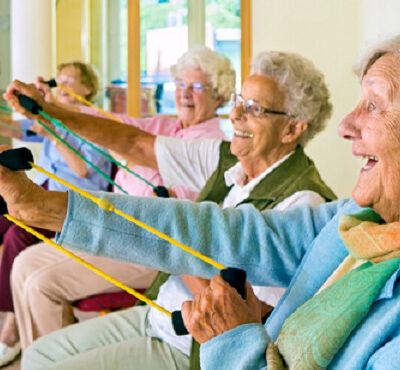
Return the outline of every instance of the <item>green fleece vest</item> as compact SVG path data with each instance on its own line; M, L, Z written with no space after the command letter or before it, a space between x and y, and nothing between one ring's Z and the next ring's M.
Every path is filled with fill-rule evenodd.
M260 211L273 208L279 203L299 191L313 191L317 193L327 201L331 201L337 198L332 190L323 182L312 160L306 156L302 148L298 147L294 153L286 160L269 174L250 192L249 197L239 204L252 204ZM236 164L238 160L230 151L230 142L223 142L220 147L220 154L218 166L201 191L196 202L207 201L213 201L219 204L225 199L231 189L225 183L224 173ZM169 278L170 274L160 271L145 294L149 299L156 300L161 285ZM199 344L193 340L191 351L190 364L190 370L200 369L199 352Z

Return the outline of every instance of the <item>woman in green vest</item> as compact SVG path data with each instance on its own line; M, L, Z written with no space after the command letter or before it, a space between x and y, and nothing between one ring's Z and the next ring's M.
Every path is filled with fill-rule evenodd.
M254 205L258 210L271 209L282 210L303 204L315 205L337 198L322 180L314 164L304 153L303 147L317 133L323 129L331 113L329 94L322 76L311 63L298 55L278 52L267 52L259 55L253 60L252 73L244 82L240 96L233 93L231 101L233 108L229 116L233 125L234 135L231 143L218 140L182 140L160 136L155 139L154 150L158 168L166 185L171 187L184 184L201 193L196 201L215 201L223 208L235 207L245 203ZM179 310L182 303L202 291L209 281L198 277L170 275L160 271L153 283L147 291L146 295L171 311ZM190 336L178 337L174 334L170 321L157 311L150 308L149 319L153 329L184 353L191 351L190 369L199 369L199 345L194 341L190 344ZM283 294L285 289L277 287L253 287L256 295L262 302L263 314L265 320Z
M231 143L214 140L187 140L165 137L155 137L132 127L129 137L132 150L122 152L120 143L121 137L115 134L114 122L100 127L110 131L104 136L111 140L106 143L99 141L99 135L92 137L89 130L76 131L91 140L109 148L135 164L158 168L167 187L183 185L196 191L201 191L198 201L215 201L223 208L235 207L245 203L253 204L259 210L271 208L282 210L301 204L317 205L336 197L322 180L312 161L305 155L303 148L309 140L324 128L331 114L332 107L329 101L329 93L322 75L311 62L296 54L276 52L264 52L254 59L251 74L244 82L240 95L232 95L233 108L230 117L235 132ZM122 336L117 343L98 350L111 361L116 358L115 368L122 367L125 361L133 361L138 368L170 368L171 363L164 359L169 358L177 368L188 368L190 350L195 361L197 345L192 346L190 336L177 337L174 333L170 321L148 307L136 307L129 310L107 316L97 321L95 330L80 330L80 324L72 329L86 344L85 349L73 342L77 354L84 354L89 347L94 354L98 346L96 336L116 329L114 319L118 317L124 321L129 316L129 330L118 330ZM172 311L180 308L183 301L192 299L192 295L209 283L199 278L184 276L170 276L160 272L147 294L157 302ZM264 314L268 313L282 295L282 288L256 287L258 298L270 305L264 304ZM126 360L119 350L128 344L132 343ZM98 358L89 356L94 361L81 364L90 369ZM198 367L198 362L194 361L189 365L193 368ZM154 346L148 346L150 337ZM65 120L64 124L69 125L71 121ZM109 147L112 141L116 147ZM57 357L53 349L52 357Z

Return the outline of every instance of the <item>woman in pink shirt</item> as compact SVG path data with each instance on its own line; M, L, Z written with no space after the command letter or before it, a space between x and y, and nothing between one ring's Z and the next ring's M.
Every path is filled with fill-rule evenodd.
M15 308L22 348L24 349L38 337L75 322L72 309L72 302L96 294L116 291L112 285L46 244L42 243L34 246L20 255L15 261L12 277L12 285ZM172 75L176 82L175 99L178 117L160 115L150 118L135 118L124 115L118 115L124 123L135 126L155 135L172 136L182 138L226 138L219 124L220 119L216 116L216 110L226 104L235 88L235 73L229 59L212 51L204 46L196 46L184 54L171 69ZM109 259L84 255L86 260L128 285L138 289L147 288L154 278L156 271L140 266L118 262ZM115 181L131 195L153 196L153 188L123 170L118 170ZM160 174L155 170L127 163L132 169L154 185L163 185ZM182 188L174 188L177 198L186 198L194 200L197 196L195 192ZM80 108L81 112L98 115L92 108Z

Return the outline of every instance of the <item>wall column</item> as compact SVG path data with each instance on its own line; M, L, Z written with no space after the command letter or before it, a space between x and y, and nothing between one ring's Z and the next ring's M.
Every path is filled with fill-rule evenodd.
M55 72L55 0L11 0L11 72L12 80L18 79L24 82L34 82L36 76L40 75L46 78L53 77ZM33 152L35 158L37 158L41 149L41 144L33 143L23 143L15 139L13 146L28 146ZM29 171L28 174L31 178L35 176L35 171ZM18 114L14 114L15 119L24 118Z
M11 0L11 69L12 79L19 79L25 82L33 82L37 75L41 75L47 78L53 76L55 69L55 30L54 26L55 18L55 0L42 0L38 1L26 0Z

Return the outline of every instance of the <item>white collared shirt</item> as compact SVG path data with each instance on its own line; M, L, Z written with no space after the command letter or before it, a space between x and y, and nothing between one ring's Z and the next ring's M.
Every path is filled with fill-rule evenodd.
M225 183L228 187L234 186L232 188L224 200L222 204L222 208L233 207L237 206L240 203L247 198L248 198L252 190L270 173L279 166L295 152L293 151L281 159L265 170L256 178L245 184L247 177L243 169L242 163L239 162L224 173Z
M155 143L155 149L159 170L166 187L180 186L184 184L193 191L200 191L206 183L218 166L221 140L193 139L184 140L158 136ZM240 162L232 167L224 173L226 186L233 186L224 201L220 204L221 208L234 207L246 199L259 182L291 156L294 152L287 155L250 182L245 185L246 177ZM175 335L170 318L154 309L150 309L149 320L153 331L155 335L189 356L191 345L191 337L187 335L179 337ZM192 294L179 275L171 275L161 287L156 302L170 311L180 310L183 301L193 299ZM314 191L299 191L277 204L273 209L282 210L304 204L316 206L324 202L323 198ZM253 290L259 299L275 307L286 289L278 287L263 287L253 286Z

